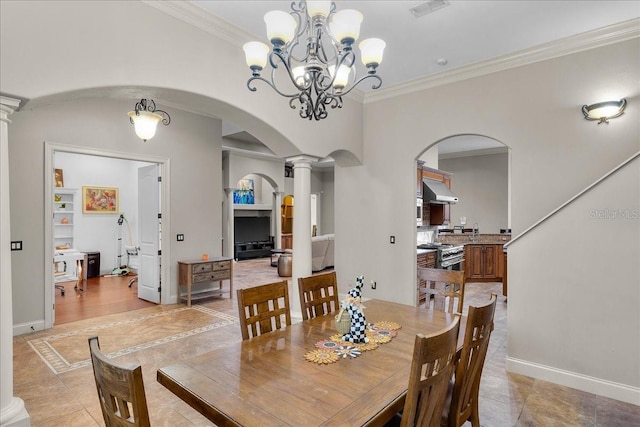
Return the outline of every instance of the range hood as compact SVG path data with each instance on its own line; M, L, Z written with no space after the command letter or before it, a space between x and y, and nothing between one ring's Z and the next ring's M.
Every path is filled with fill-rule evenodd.
M423 200L427 201L430 203L442 204L457 203L459 198L453 194L449 188L442 182L427 178L423 178Z

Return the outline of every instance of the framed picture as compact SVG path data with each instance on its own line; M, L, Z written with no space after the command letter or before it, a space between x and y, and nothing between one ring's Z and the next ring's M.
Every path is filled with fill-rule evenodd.
M238 181L239 190L234 190L233 197L234 204L255 204L254 193L254 183L253 179L242 179Z
M119 214L118 192L118 188L112 187L83 186L82 191L83 213L92 213L115 214Z
M64 187L63 172L63 170L61 169L54 169L54 173L55 187Z

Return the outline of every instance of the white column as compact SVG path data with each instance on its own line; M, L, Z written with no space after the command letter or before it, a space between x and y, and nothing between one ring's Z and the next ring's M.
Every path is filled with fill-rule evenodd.
M294 164L294 197L293 242L292 275L291 310L297 315L302 313L297 288L297 278L311 275L312 271L311 253L311 211L310 200L311 178L311 163L317 161L319 158L303 155L287 159L287 161Z
M224 256L234 258L234 209L233 196L234 188L225 188L226 199L225 204L226 208L225 211L226 215L225 222L224 238L225 244Z
M20 104L19 100L0 96L0 350L0 426L6 427L29 426L30 420L22 399L13 396L13 325L12 302L12 279L10 241L10 212L8 144L8 117Z
M274 192L273 195L272 221L274 222L274 249L282 249L282 216L281 209L283 192Z

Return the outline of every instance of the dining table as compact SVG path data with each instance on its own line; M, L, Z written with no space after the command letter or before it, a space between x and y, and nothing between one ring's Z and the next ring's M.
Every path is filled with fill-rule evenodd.
M453 314L391 302L372 299L363 302L366 322L371 325L393 325L397 327L390 341L378 344L377 348L362 352L356 357L346 356L333 363L315 363L304 356L337 337L335 312L296 323L281 329L228 345L161 368L157 371L157 381L216 425L221 426L370 426L383 425L402 409L407 391L416 333L426 335L443 330L454 318ZM338 347L349 346L349 342L341 342Z

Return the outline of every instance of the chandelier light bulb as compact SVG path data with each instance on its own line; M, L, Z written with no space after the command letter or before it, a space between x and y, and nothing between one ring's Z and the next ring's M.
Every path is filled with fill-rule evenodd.
M136 113L136 111L132 111L127 113L133 122L136 135L145 142L155 136L157 125L163 118L161 115L145 111L140 111Z
M243 49L245 53L246 61L247 65L253 70L262 70L266 66L269 50L269 46L263 43L254 41L243 44Z
M363 64L367 67L372 67L375 69L382 61L384 48L386 47L386 43L382 40L378 38L369 38L364 40L359 43L359 47L361 52L361 60Z
M344 45L351 46L359 38L360 26L363 20L363 16L359 11L352 9L346 9L335 13L330 24L330 30L335 40Z
M288 13L276 10L265 13L264 19L267 29L267 36L275 48L279 48L288 43L294 38L297 24L295 19Z
M295 83L300 87L305 87L305 84L308 77L307 74L305 66L297 66L292 69L292 73L294 78Z
M321 0L323 1L307 1L306 4L308 16L312 18L316 16L320 16L325 18L329 15L331 8L331 1Z
M333 87L340 90L344 88L348 84L351 68L343 64L339 66L337 75L335 75L335 65L332 65L328 68L331 78L335 78L333 82Z

